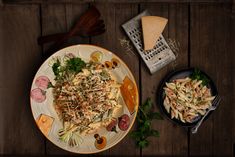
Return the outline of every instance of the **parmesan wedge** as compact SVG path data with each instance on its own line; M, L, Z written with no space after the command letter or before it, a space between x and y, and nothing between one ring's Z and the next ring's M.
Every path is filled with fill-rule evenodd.
M144 46L144 50L149 50L153 49L156 44L156 43L164 29L166 25L168 20L165 18L160 17L156 16L144 16L141 18L143 34Z

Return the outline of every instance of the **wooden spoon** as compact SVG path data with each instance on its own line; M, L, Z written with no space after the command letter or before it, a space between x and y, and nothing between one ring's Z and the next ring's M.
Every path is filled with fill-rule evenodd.
M103 20L98 20L96 24L92 25L94 26L92 27L88 30L84 31L79 31L72 35L71 38L72 36L89 37L99 35L105 32L105 25ZM38 40L38 44L40 45L44 45L42 44L46 43L50 42L55 41L61 38L67 33L69 33L67 32L65 33L59 33L51 35L43 36L39 37Z
M87 32L99 34L100 32L104 31L102 21L99 21L100 16L100 12L93 6L91 6L79 19L73 28L67 33L66 33L57 40L48 50L46 54L46 57L50 56L53 53L59 49L63 42L64 42L69 38L73 36L77 33L79 32L79 34L87 34ZM99 26L101 27L98 27Z

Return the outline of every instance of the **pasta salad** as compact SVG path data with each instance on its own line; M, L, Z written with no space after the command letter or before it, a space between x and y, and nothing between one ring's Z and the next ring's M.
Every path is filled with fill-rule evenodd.
M188 77L180 79L176 79L171 82L167 82L165 88L164 86L165 98L163 104L167 112L171 115L171 119L175 118L183 122L184 123L188 122L189 123L193 122L198 116L203 115L205 114L207 109L212 105L212 102L215 97L216 96L212 96L211 91L207 86L202 84L203 80L192 79L189 77Z

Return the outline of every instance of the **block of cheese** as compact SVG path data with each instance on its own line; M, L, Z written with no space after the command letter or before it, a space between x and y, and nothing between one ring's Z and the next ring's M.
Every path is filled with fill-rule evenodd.
M54 119L52 117L42 114L37 118L36 122L39 128L45 136L49 136L48 135L51 129Z
M168 20L165 18L160 17L156 16L144 16L141 18L143 34L144 46L144 50L149 50L153 49L156 44L157 41L159 37L163 31L166 25Z

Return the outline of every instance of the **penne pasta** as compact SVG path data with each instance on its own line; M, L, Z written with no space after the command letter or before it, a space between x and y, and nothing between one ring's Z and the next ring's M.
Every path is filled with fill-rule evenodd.
M168 113L170 113L170 108L169 101L166 100L169 98L167 98L165 99L163 104Z
M166 110L171 116L172 119L175 118L183 122L184 123L188 122L192 122L197 116L205 114L207 109L212 105L212 101L213 101L215 97L211 95L211 91L207 86L203 86L201 80L193 80L188 77L185 78L179 79L178 79L171 81L173 82L168 82L164 88L165 93L166 95L163 104Z
M169 89L173 90L176 89L176 85L173 83L166 83L166 85Z

